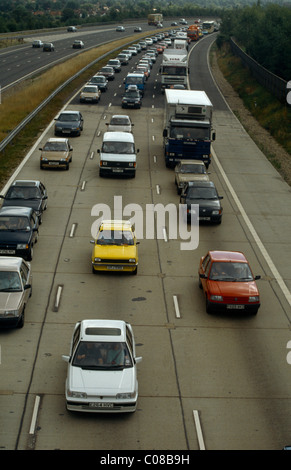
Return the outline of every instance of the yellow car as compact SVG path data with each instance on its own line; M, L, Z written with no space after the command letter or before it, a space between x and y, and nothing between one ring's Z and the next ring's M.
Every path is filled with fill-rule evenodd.
M91 241L94 246L92 253L92 269L93 273L100 271L119 271L132 272L133 274L137 274L138 262L138 251L137 246L140 242L137 242L134 230L134 226L128 221L122 220L104 220L99 227L96 239Z

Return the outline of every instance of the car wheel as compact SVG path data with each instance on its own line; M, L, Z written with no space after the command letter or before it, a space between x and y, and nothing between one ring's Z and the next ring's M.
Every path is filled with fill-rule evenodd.
M136 275L138 270L138 267L135 267L137 268L133 271L132 272L133 275Z
M33 257L33 247L31 247L27 256L27 261L32 261Z
M19 321L17 325L18 328L22 328L24 325L24 308L23 310L20 317Z
M97 274L98 273L97 269L96 271L92 265L92 272L93 274Z
M207 298L206 299L206 312L209 314L213 313L212 312L212 307L209 302Z

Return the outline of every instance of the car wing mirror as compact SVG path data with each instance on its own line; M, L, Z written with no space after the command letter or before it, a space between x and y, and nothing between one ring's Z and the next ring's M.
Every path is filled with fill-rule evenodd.
M203 279L207 279L207 276L205 274L201 273L200 272L199 277Z
M140 363L142 361L142 357L136 357L135 359L135 363Z
M256 280L261 279L261 276L260 275L256 275L254 279Z
M70 356L64 355L62 355L62 360L63 360L68 363L70 360Z

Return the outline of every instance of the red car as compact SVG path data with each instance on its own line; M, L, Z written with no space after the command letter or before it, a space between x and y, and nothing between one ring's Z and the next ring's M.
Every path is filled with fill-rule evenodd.
M225 251L209 251L205 256L201 258L198 272L199 278L199 287L203 289L206 301L206 309L207 313L224 310L233 312L235 311L256 314L260 306L260 295L255 281L262 276L254 276L247 260L243 253L239 252Z

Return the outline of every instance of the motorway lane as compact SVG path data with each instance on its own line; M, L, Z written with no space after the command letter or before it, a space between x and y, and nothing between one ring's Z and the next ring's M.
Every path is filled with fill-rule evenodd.
M52 65L57 62L63 60L80 53L80 50L73 50L72 45L75 39L83 40L85 46L82 51L90 49L99 45L119 38L122 39L134 35L138 38L147 31L152 34L157 28L140 23L142 25L143 33L134 34L134 24L125 24L125 33L116 32L116 25L104 26L99 26L88 28L80 28L76 33L58 32L45 33L26 37L26 43L15 47L10 47L0 52L0 68L1 72L0 85L3 91L12 84L27 76L40 71L47 67ZM31 43L34 39L39 39L45 42L52 42L55 46L55 51L51 52L43 52L42 49L32 48Z
M49 190L49 207L45 215L33 263L34 281L33 296L27 310L26 323L23 330L1 333L2 366L1 417L6 432L1 432L2 447L25 449L199 449L192 410L198 410L207 449L279 449L288 441L290 434L290 368L286 361L286 344L290 338L288 305L269 273L268 266L252 240L215 161L210 167L211 177L224 197L224 218L220 227L200 226L198 250L180 251L180 240L141 240L139 273L136 277L109 275L92 276L90 266L91 210L94 204L107 203L113 209L114 195L123 196L123 206L133 202L139 204L144 211L149 203L178 204L172 171L165 168L162 149L163 99L155 87L157 77L154 72L141 110L121 110L119 97L122 75L112 83L98 105L80 105L73 101L70 108L82 108L85 118L85 127L82 137L71 140L75 151L70 171L59 173L39 170L39 150L35 150L18 177L43 179ZM60 356L67 353L74 323L84 317L122 318L133 324L138 354L143 356L143 362L138 366L140 395L137 412L130 416L92 416L67 413L64 400L65 365ZM255 272L264 275L259 285L262 297L262 306L256 318L207 315L202 294L198 287L197 267L200 257L214 245L223 249L240 249L247 254ZM98 175L96 152L110 115L121 112L128 113L135 123L134 134L139 148L137 176L134 180L101 179ZM232 153L232 137L243 141L246 150L251 143L225 110L223 117L230 126L214 146L218 157L228 164ZM29 434L35 395L42 397L34 435ZM58 284L64 286L60 308L54 312L54 300ZM252 149L255 163L258 157L260 174L264 164L257 149ZM177 318L172 296L177 295L181 316ZM223 122L217 113L216 123L220 133L224 133ZM71 226L75 223L77 227L74 237L70 237ZM274 181L276 172L266 165ZM23 421L19 422L25 404ZM227 137L228 148L222 144ZM247 210L252 209L252 204L248 203Z

